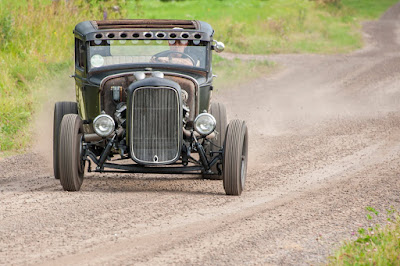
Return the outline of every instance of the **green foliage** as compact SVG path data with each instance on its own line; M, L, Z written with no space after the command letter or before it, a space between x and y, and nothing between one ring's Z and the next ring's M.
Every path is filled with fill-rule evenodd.
M223 90L239 83L248 81L249 79L259 77L260 75L264 75L270 72L274 68L274 63L266 60L249 60L245 61L237 59L230 60L226 59L214 54L213 59L213 73L217 75L217 77L214 81L214 84L217 91L220 89Z
M13 29L13 17L9 14L5 14L4 10L1 14L0 12L0 44L1 49L4 49L7 45L10 40L11 35L12 37Z
M334 6L339 8L342 7L342 1L340 0L312 0L314 1L318 3L318 4L329 5Z
M94 12L99 14L103 13L103 15L102 19L110 19L114 18L123 17L126 15L125 12L126 8L125 7L126 5L125 0L75 0L74 5L80 9L85 8L89 8Z
M397 211L392 208L387 211L388 219L388 224L384 227L377 225L366 228L360 228L358 231L358 236L355 241L347 242L338 250L334 256L330 257L328 265L399 265L400 257L400 217ZM367 219L370 221L379 214L373 207L367 207Z
M78 22L90 19L102 19L102 10L106 10L111 2L115 5L116 1L90 1L80 0L72 1L32 0L22 1L0 0L0 71L1 75L0 84L0 151L21 150L29 146L31 130L29 126L33 115L38 106L35 97L41 84L61 71L71 66L73 62L73 37L72 32L74 27ZM109 17L118 17L120 13L109 10Z
M374 215L378 216L379 212L377 211L372 207L368 206L367 208L366 206L366 210L370 213L367 213L367 218L368 220L372 220L373 218L374 217L370 214L376 214Z
M362 40L360 32L360 24L362 20L376 18L391 5L397 2L397 0L318 0L314 1L304 0L270 0L266 1L254 0L236 0L224 1L214 0L167 2L155 0L141 1L140 6L134 1L128 2L128 17L135 18L160 18L183 19L197 19L209 22L215 30L215 38L225 43L228 51L240 53L260 54L271 53L301 53L305 52L320 53L332 53L345 52L362 47Z
M343 5L346 6L347 10L345 15L351 16L362 19L375 19L379 17L387 8L399 1L383 0L342 0Z

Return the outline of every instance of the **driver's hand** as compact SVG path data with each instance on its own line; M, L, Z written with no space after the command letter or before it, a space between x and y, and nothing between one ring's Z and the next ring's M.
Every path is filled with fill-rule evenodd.
M162 63L169 63L169 58L167 57L158 57L155 61Z
M185 65L193 66L193 64L191 60L187 58L173 58L172 61L174 64L178 64Z
M169 57L157 57L159 58L154 58L151 60L152 62L165 63L177 64L193 66L193 64L190 59L186 58L179 58L173 57L172 56L171 61Z

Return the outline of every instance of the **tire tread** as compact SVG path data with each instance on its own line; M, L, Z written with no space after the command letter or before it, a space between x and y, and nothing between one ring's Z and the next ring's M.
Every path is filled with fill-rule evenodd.
M245 157L245 167L247 167L248 139L248 131L245 122L241 120L235 119L230 122L227 129L226 133L224 149L223 178L223 183L225 191L227 195L240 195L245 187L242 184L241 174L242 158L243 152Z
M53 166L54 176L56 179L60 179L59 160L59 142L60 128L62 119L65 114L78 114L77 103L75 102L56 102L55 105L54 109L53 128Z
M83 170L81 173L79 170L80 155L79 150L79 141L78 143L79 136L82 132L82 122L78 115L74 114L68 114L63 117L61 124L60 131L60 147L59 151L60 181L62 186L64 190L69 191L79 191L83 181Z

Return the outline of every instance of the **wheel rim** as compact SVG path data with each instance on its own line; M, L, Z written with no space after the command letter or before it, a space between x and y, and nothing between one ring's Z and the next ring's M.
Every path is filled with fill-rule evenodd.
M246 176L246 167L247 169L245 157L246 156L242 155L241 160L241 183L242 187L244 187Z
M247 131L246 132L243 139L243 143L242 150L240 168L241 166L240 176L240 180L242 189L244 188L245 184L247 169Z
M79 173L82 173L84 170L85 165L85 161L83 159L83 150L84 152L83 145L83 134L80 133L78 136L79 153L78 164L78 169Z

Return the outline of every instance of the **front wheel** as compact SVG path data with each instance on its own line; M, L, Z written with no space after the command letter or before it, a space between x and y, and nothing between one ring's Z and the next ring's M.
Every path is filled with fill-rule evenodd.
M56 179L60 179L59 162L59 139L61 122L63 118L64 115L69 114L78 114L77 103L75 102L58 102L56 103L55 104L54 110L53 133L53 162L54 176Z
M83 181L84 171L83 149L82 143L83 135L83 123L79 116L75 114L68 114L63 117L60 128L60 142L59 153L60 181L64 190L69 191L79 191Z
M245 122L241 120L235 119L230 122L227 129L226 133L224 149L223 162L223 183L225 191L227 195L241 195L244 188L246 177L247 170L248 148L248 130Z

